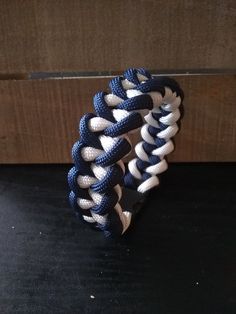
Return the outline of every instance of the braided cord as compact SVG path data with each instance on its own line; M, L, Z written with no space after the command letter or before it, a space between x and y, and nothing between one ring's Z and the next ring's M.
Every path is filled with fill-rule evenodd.
M111 93L99 92L94 97L94 108L96 114L90 113L84 115L81 119L79 127L80 135L80 140L73 145L72 152L74 167L68 172L68 180L71 191L69 196L70 202L79 217L91 225L104 231L106 236L123 234L130 225L132 213L127 209L121 207L120 203L122 196L122 187L125 186L144 193L158 185L159 181L157 175L167 170L167 163L164 157L175 149L171 139L178 131L177 121L180 117L179 107L183 98L183 93L178 84L172 79L165 77L154 78L145 69L128 69L123 76L112 79L109 85ZM122 159L129 154L132 148L129 135L141 128L142 141L135 146L136 157L128 163L128 169L126 169Z

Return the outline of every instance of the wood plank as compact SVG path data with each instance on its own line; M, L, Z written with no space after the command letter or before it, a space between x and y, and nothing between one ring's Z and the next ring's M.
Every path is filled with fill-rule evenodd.
M77 125L80 118L84 113L93 111L92 106L93 95L100 90L107 90L109 78L80 78L82 79L49 80L0 81L0 163L62 163L71 162L70 152L73 142L78 139ZM185 92L184 113L181 132L175 137L176 149L169 158L170 161L236 161L236 111L235 107L236 91L236 75L205 75L203 76L180 76L176 77ZM134 142L138 140L136 136Z
M77 0L26 0L22 1L14 0L1 0L0 27L0 73L24 73L44 71L85 71L89 72L110 71L120 71L128 67L146 67L150 69L167 70L214 69L236 69L236 64L236 4L235 0L219 0L191 1L187 0L147 1L138 0L116 1L104 0L100 1L92 0L87 1Z

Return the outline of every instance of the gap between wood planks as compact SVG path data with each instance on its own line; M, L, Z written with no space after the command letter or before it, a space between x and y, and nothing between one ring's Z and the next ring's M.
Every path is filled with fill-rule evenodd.
M45 79L65 79L86 78L107 78L122 74L122 71L118 72L119 71L92 71L88 72L78 71L80 72L74 71L68 72L40 72L18 73L0 73L0 80L35 80L40 79L38 80ZM236 69L191 69L187 70L161 70L158 74L158 70L150 70L151 74L155 76L189 76L189 75L193 76L198 75L196 76L207 75L232 75L236 74Z

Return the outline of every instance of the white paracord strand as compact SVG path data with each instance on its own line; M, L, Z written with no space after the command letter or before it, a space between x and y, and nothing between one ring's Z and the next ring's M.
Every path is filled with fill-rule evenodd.
M155 145L154 139L148 131L148 127L152 126L158 129L158 121L169 126L167 128L157 133L156 136L165 139L166 143L162 146L154 149L151 154L155 156L159 156L160 160L157 164L149 166L144 170L152 176L140 184L137 189L139 192L144 193L160 183L159 182L157 175L165 171L168 166L164 156L173 151L174 147L173 143L170 138L174 136L178 131L178 127L176 123L180 116L179 107L181 103L181 98L169 88L165 86L165 93L164 97L158 92L152 92L146 93L151 96L153 103L153 109L148 114L144 115L145 124L141 127L141 136L143 140L135 146L135 152L138 158L144 161L148 161L148 156L143 147L144 142ZM92 200L77 198L78 205L83 209L90 211L91 216L83 215L84 220L90 223L98 222L100 224L106 224L107 215L101 215L93 213L90 209L96 205L101 203L103 195L95 192L91 189L91 185L103 179L106 175L110 168L96 165L93 161L105 152L109 152L120 138L125 137L128 141L128 133L115 137L103 135L97 136L100 142L103 150L90 147L83 148L81 154L84 160L91 162L91 169L94 176L84 175L79 175L77 181L79 187L83 189L87 188ZM121 109L115 109L114 107L123 102L123 99L113 94L109 94L104 97L105 101L110 108L114 119L118 122L130 115L131 112ZM119 197L115 209L119 216L123 226L123 234L129 226L131 221L132 212L123 211L119 203L122 196L122 187L118 184L113 188ZM89 128L92 133L101 132L114 123L101 117L95 117L90 119L89 124ZM135 90L136 85L124 78L122 84L128 98L132 98L143 94L140 90ZM142 175L137 166L137 158L133 158L128 164L128 168L133 177L140 181ZM171 112L167 115L162 117L157 121L153 118L152 113L160 113L160 107L166 111ZM149 79L138 72L137 77L141 85L143 83ZM122 168L125 174L124 162L120 160L116 163Z

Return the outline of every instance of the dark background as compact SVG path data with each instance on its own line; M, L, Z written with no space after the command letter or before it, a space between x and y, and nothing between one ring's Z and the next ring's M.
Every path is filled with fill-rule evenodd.
M1 166L0 171L0 298L0 313L152 313L167 314L171 313L226 314L236 312L236 209L235 182L236 168L235 164L221 164L171 164L168 172L162 175L160 187L151 193L142 211L136 218L134 226L119 240L106 240L101 232L92 230L75 218L67 202L68 189L65 177L70 165Z

